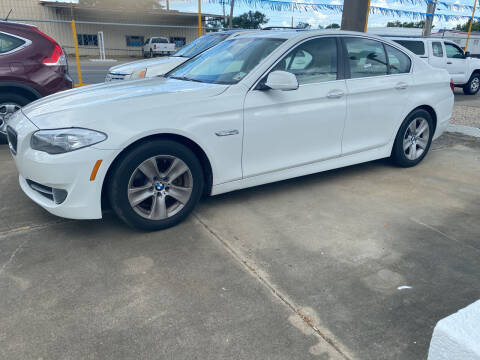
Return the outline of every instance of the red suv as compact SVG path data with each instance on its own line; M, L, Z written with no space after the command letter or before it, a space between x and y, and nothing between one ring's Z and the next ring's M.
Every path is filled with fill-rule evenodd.
M64 90L71 89L74 84L68 74L68 67L66 57L62 48L57 42L42 32L36 26L10 22L0 21L0 138L6 131L6 120L19 108L39 98Z

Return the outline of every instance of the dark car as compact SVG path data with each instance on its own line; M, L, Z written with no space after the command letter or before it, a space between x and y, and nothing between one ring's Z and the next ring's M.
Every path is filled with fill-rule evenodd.
M73 88L73 83L68 74L68 67L66 57L62 48L57 42L34 26L12 22L0 21L0 141L6 130L6 122L12 113L21 107L37 99L54 93Z

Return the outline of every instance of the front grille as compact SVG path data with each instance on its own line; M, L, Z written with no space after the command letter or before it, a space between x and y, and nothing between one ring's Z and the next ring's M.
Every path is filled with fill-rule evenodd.
M60 204L64 202L68 194L66 190L49 187L27 179L26 181L30 188L34 190L46 198L52 201L56 204Z
M9 126L7 126L7 137L10 149L13 154L16 155L17 151L17 134L15 130Z
M128 74L114 73L108 73L105 80L106 82L110 81L125 80L125 79Z

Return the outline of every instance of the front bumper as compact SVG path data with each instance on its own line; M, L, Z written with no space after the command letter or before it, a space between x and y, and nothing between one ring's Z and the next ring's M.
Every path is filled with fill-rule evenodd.
M25 194L36 203L51 213L61 217L75 219L97 219L102 217L101 197L103 182L109 165L114 155L111 150L101 150L90 147L63 154L53 155L31 149L30 140L32 133L39 129L22 114L18 114L9 124L17 133L17 148L16 155L12 154L19 173L19 179L20 185ZM30 184L33 182L42 186L66 191L67 195L61 204L57 204L54 200L47 197ZM93 167L98 160L103 160L94 181L90 180Z

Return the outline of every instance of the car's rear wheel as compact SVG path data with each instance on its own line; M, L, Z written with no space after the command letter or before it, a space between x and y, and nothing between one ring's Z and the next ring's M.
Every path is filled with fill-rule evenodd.
M6 132L7 122L11 115L22 107L28 104L30 100L20 95L14 94L0 94L0 143L6 143Z
M392 160L398 165L402 167L411 167L416 165L421 162L428 152L430 148L434 130L432 118L429 112L423 109L419 109L412 112L403 122L397 134L392 151Z
M463 90L465 95L473 95L477 94L480 89L480 74L478 73L474 73L471 77L468 83L464 85Z
M200 198L203 190L204 182L203 170L199 161L193 152L187 147L177 142L166 140L159 140L146 142L134 148L119 160L112 172L109 181L108 194L113 209L118 216L129 225L136 228L149 231L160 230L176 225L183 220L192 212Z

